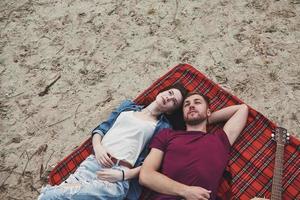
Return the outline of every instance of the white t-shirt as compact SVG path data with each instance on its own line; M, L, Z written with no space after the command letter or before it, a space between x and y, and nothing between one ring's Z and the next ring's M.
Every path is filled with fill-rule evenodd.
M118 117L113 125L109 130L104 136L101 143L107 151L109 153L114 157L121 160L127 160L133 167L139 155L145 146L149 141L153 135L157 122L148 121L146 120L140 119L133 115L134 111L129 111L125 112L122 112Z

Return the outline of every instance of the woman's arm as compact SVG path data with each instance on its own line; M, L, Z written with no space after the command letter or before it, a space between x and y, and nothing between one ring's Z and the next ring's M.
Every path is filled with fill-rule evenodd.
M108 154L108 153L105 148L101 145L102 136L98 134L94 134L92 138L93 149L94 149L96 159L99 163L105 167L112 167L114 163L113 163Z
M133 179L134 178L138 177L140 172L141 166L138 167L126 170L125 171L125 180Z
M123 174L121 170L114 169L110 168L106 169L103 169L97 172L97 177L102 180L112 182L122 181L123 177ZM129 180L138 177L140 172L141 167L140 166L135 168L129 169L124 169L124 180Z

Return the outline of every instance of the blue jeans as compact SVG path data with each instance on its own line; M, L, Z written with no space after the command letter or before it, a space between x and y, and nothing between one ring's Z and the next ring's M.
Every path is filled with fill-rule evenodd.
M99 171L102 167L96 160L94 155L91 155L83 161L75 172L75 173L70 175L68 179L64 182L57 186L47 186L42 189L41 194L38 199L41 200L86 200L84 199L93 200L117 200L125 198L129 188L129 181L121 181L113 183L107 181L103 181L97 178L96 171ZM116 165L111 168L120 169L125 168L122 166L118 166ZM69 183L74 184L78 184L78 186L68 186Z

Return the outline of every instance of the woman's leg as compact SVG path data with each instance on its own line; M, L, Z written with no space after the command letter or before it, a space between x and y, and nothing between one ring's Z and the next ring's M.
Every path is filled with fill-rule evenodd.
M129 185L128 181L119 182L115 183L111 183L106 181L96 180L87 183L73 184L66 184L62 186L56 186L49 188L40 195L39 200L82 200L121 200L125 198L128 190L129 189Z
M82 184L76 193L72 194L71 197L72 200L81 200L85 199L92 200L123 200L126 196L127 192L129 188L129 182L127 181L112 183L105 181L97 180L95 180L87 184Z
M97 178L96 171L99 171L102 167L98 163L93 155L91 155L84 161L83 161L74 174L70 175L68 179L58 186L47 186L44 188L42 190L39 200L45 200L58 199L63 200L72 199L76 200L77 199L98 199L123 199L127 193L129 185L127 181L124 182L110 183L106 181L102 181Z
M70 175L62 184L62 185L67 184L83 182L88 182L97 178L96 172L103 168L102 167L96 160L94 155L90 155L83 161L73 174Z

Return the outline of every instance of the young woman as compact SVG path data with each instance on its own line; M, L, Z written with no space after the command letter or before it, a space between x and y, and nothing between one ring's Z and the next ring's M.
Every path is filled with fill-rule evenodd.
M187 92L182 85L176 83L173 87L159 93L154 101L146 107L140 106L129 100L123 102L116 111L112 112L108 120L102 123L92 131L92 139L95 155L90 155L67 180L58 186L46 186L42 191L39 200L65 199L80 200L78 199L101 200L106 199L110 200L115 199L138 199L141 190L137 180L131 180L138 177L142 163L148 152L148 145L151 138L163 128L169 128L170 125L165 115L173 112L181 106L183 97ZM131 182L129 191L129 179Z

